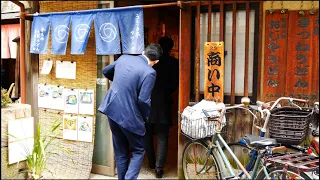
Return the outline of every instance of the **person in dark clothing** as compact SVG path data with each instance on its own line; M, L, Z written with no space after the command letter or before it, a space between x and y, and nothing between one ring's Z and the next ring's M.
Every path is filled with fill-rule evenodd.
M173 40L168 37L163 37L158 42L163 50L163 55L160 59L159 63L153 66L157 73L156 81L151 96L151 112L150 119L145 124L146 128L145 143L145 148L149 162L150 168L155 169L157 178L161 178L164 172L163 170L166 159L168 147L169 128L172 123L172 118L171 107L173 103L172 95L178 87L179 79L179 64L178 59L170 56L169 53L172 48L174 44ZM156 135L158 139L157 151L157 155L155 156L154 148L153 143L153 135Z

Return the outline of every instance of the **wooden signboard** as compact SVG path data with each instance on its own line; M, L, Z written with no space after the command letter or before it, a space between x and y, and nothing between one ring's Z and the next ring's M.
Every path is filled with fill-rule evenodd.
M204 45L204 52L205 70L204 91L204 99L211 100L215 100L218 102L223 102L224 98L224 42L206 42Z
M285 73L286 75L287 57L287 47L288 25L289 25L288 20L288 13L282 14L279 9L270 15L269 10L264 13L266 14L265 29L265 48L264 63L263 96L264 101L271 101L277 99L285 94L286 80Z
M290 96L296 98L309 99L314 102L317 98L318 100L319 92L319 34L318 36L319 28L319 17L318 13L312 15L309 11L305 11L305 15L299 14L299 11L289 11L289 19L288 44L287 64L286 83L286 96Z

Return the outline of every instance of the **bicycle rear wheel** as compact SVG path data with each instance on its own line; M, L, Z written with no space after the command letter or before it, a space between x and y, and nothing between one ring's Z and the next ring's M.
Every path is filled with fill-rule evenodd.
M211 152L207 144L200 140L196 140L198 141L190 142L188 143L184 150L182 160L182 166L185 178L186 179L221 179L221 175L219 167L215 158ZM207 154L209 153L209 157Z
M238 142L233 142L235 143L228 143L228 145L233 152L239 160L241 163L247 170L249 172L252 170L255 163L256 159L257 156L252 153L255 152L246 145ZM224 153L228 159L231 165L235 171L237 176L241 177L244 173L242 171L238 166L235 161L232 157L228 150L224 147L222 149ZM253 156L252 158L250 157Z
M296 180L297 179L313 179L307 175L307 174L302 171L299 173L293 169L292 168L288 168L284 179ZM283 179L283 166L278 165L276 168L274 166L270 165L267 169L269 175L271 179ZM256 179L263 180L263 179L267 179L265 173L261 170L258 175Z

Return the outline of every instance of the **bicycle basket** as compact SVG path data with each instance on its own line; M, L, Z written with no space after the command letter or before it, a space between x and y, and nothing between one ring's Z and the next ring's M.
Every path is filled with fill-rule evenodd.
M313 110L310 108L304 108L300 109L296 107L282 107L274 109L271 111L270 120L270 124L269 131L270 137L276 139L278 143L293 145L298 145L302 143L306 138L308 133L309 125L310 120L313 118Z
M218 122L214 121L208 121L208 118L202 113L200 113L192 109L187 107L181 115L182 118L181 123L181 131L183 135L191 139L200 139L212 136L215 133ZM227 122L228 117L227 112L226 114L222 121L222 133L224 130L225 126ZM220 113L217 111L207 111L210 115L215 114L217 115L216 118L220 118Z

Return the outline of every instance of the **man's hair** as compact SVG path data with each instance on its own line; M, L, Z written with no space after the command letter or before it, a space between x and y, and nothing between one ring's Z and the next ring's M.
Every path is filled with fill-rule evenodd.
M160 38L158 42L162 48L163 49L163 53L167 53L172 49L174 45L174 41L169 37L165 36L165 37Z
M160 56L161 57L163 53L163 51L160 45L158 44L150 43L152 44L150 44L145 48L144 53L151 61L159 60Z

